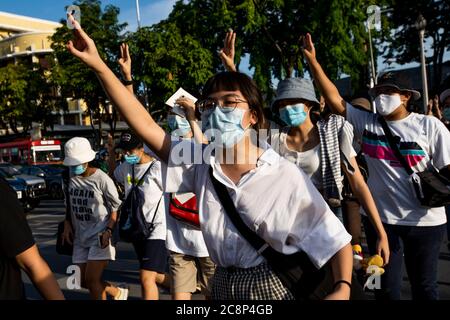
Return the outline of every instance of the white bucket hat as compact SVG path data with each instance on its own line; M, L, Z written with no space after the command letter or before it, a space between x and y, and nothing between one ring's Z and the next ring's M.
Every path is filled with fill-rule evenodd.
M69 140L65 145L65 158L63 164L66 166L76 166L82 164L87 163L95 159L96 154L93 150L89 142L86 138L76 137Z

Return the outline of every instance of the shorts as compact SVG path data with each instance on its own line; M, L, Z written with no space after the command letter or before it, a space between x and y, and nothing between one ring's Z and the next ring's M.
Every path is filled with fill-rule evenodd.
M163 274L166 272L167 262L167 250L165 244L165 240L160 240L157 239L153 240L146 240L134 242L133 243L134 248L140 264L140 269L143 270L154 271Z
M209 257L201 257L201 258L183 254L172 252L170 252L170 261L169 266L172 282L171 289L172 293L194 293L197 289L197 285L199 285L202 293L206 296L211 296L210 281L215 272L215 265Z
M73 250L72 261L75 264L83 264L89 261L104 261L102 260L114 261L116 252L115 248L111 245L103 249L98 246L99 245L94 245L90 247L84 247L74 244Z

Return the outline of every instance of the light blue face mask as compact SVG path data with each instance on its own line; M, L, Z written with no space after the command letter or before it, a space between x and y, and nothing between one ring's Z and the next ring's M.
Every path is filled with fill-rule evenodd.
M85 167L85 166L81 164L82 165L72 166L70 168L70 172L74 175L81 175L86 171L87 167Z
M169 114L167 118L168 124L169 127L172 133L172 135L180 136L184 136L188 134L191 130L190 124L189 123L186 119L182 117L177 115Z
M444 108L443 112L443 116L445 119L446 120L450 121L450 106L449 106L445 108Z
M124 158L125 160L128 164L133 165L138 164L140 161L140 157L134 154L130 155L126 155L125 153Z
M307 113L305 110L305 106L303 103L299 103L294 105L289 105L279 110L279 114L281 119L284 122L289 126L296 127L300 125L305 121L307 117Z
M246 110L236 108L232 111L228 111L230 108L217 107L208 115L208 129L213 129L213 136L215 131L220 131L220 137L215 137L215 143L219 144L226 148L230 148L237 143L242 139L245 133L246 128L243 128L241 123Z

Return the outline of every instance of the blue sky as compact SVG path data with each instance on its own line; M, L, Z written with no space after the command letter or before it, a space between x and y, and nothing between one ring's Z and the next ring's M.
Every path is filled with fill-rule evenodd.
M0 11L2 11L44 19L50 20L58 22L65 17L65 6L72 4L73 0L0 0ZM141 18L143 25L151 25L161 20L166 18L171 11L176 0L140 0ZM121 22L128 22L129 26L129 30L135 30L137 26L136 15L135 0L102 0L103 5L113 4L121 9L120 18Z

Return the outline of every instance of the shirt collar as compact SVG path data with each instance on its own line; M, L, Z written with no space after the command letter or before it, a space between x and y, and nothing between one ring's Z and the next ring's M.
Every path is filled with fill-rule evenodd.
M256 168L247 173L248 174L256 173L254 172L260 167L264 165L264 164L273 165L280 161L280 155L272 149L272 148L266 141L260 140L259 143L260 148L264 150L257 162ZM232 181L222 172L221 167L213 155L211 155L211 165L213 169L213 173L216 178L230 188L235 189L236 187Z

